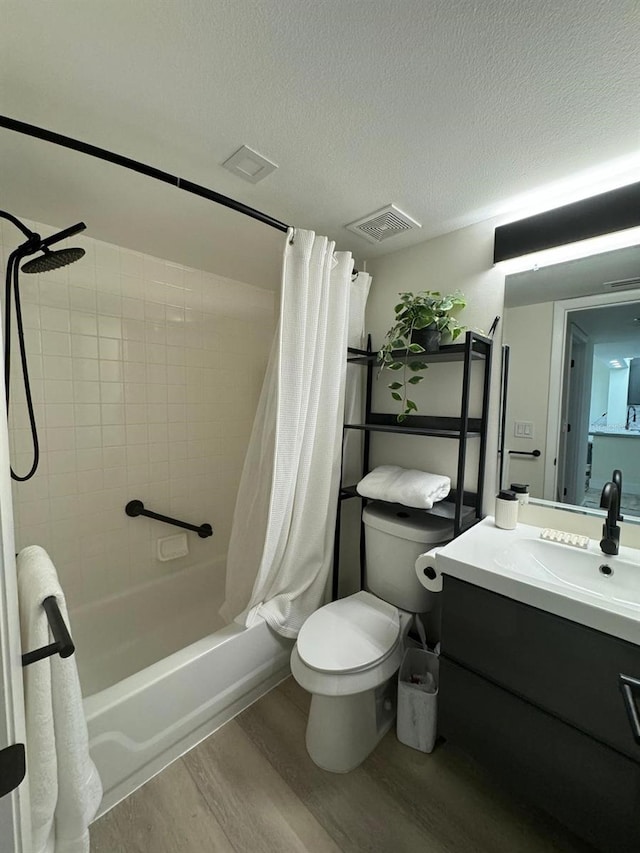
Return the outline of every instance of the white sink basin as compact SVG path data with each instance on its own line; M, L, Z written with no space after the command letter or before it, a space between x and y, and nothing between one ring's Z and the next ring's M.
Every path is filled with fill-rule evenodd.
M516 541L496 556L496 562L500 567L536 578L544 579L609 600L640 609L640 566L620 556L608 556L598 551L598 546L592 542L590 551L540 539L523 538Z
M591 539L586 550L540 538L542 528L519 523L514 530L497 529L493 517L488 517L442 548L422 566L421 557L416 564L417 577L425 587L434 591L442 588L442 578L448 575L490 590L534 607L545 610L640 645L640 550L622 546L618 556L606 556L599 547L599 540Z

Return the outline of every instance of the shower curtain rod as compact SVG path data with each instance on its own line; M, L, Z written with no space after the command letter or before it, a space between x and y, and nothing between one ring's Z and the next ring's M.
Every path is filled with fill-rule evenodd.
M286 232L289 226L269 215L215 191L129 158L79 140L4 116L0 116L0 126L5 128L107 161L155 179L172 185L180 189L227 207L266 224L282 232Z

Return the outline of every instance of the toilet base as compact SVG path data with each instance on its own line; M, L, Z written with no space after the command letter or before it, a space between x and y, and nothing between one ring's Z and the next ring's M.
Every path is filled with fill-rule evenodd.
M378 687L360 693L338 696L312 695L306 734L306 744L307 750L314 763L325 770L336 773L347 773L360 765L373 750L393 724L396 715L397 697L397 681L395 675Z

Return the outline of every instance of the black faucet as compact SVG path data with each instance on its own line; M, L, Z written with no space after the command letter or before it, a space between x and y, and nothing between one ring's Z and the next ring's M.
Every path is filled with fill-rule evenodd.
M617 555L619 551L620 527L616 524L619 519L620 496L621 476L620 472L616 470L614 473L614 481L610 481L605 484L602 491L600 502L600 507L607 509L607 518L603 526L603 537L600 543L600 547L603 552L608 555Z
M627 410L627 414L625 427L626 431L630 429L630 422L636 423L637 414L635 405L628 405ZM631 410L633 410L633 417L631 417Z

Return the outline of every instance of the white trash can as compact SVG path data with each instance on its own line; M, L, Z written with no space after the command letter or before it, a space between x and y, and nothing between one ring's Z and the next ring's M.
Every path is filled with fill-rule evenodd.
M436 654L419 648L408 648L405 652L398 677L397 724L397 737L403 744L426 753L432 752L437 734L437 705L439 666L439 659Z

